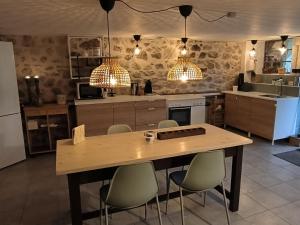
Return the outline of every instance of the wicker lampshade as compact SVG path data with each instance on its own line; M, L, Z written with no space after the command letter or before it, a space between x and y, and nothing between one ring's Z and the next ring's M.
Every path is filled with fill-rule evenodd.
M179 57L177 63L171 69L168 73L167 78L167 80L171 80L175 81L179 80L183 81L194 80L198 80L203 79L203 77L201 69L196 65L190 62L189 58L187 57Z
M105 57L107 58L103 58L103 63L98 67L93 70L91 75L90 78L90 86L101 87L106 88L123 87L127 87L131 85L130 77L128 71L119 65L117 58L109 57Z

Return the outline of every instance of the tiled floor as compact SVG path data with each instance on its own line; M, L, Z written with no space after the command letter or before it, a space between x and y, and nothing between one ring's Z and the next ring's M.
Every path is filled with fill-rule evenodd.
M272 154L295 149L284 142L271 146L270 142L255 137L253 145L245 147L243 169L240 210L236 213L231 213L231 218L234 225L300 225L300 168L294 165L273 156ZM42 155L28 160L0 171L0 225L63 225L70 224L69 211L69 203L66 176L55 176L55 155ZM225 225L226 221L224 210L220 196L216 191L208 193L207 204L205 208L201 207L199 203L202 199L197 193L185 198L186 214L186 225L200 225L204 224ZM110 224L114 225L139 224L158 224L155 207L149 209L147 223L143 219L144 208L135 209L125 212L114 214ZM82 203L84 209L98 208L98 190L100 183L85 185L81 188L83 198ZM163 225L169 225L181 224L179 200L170 200L169 215L163 215ZM157 174L160 182L161 192L165 191L165 179L162 172ZM85 224L99 224L98 218L84 223ZM161 210L164 211L165 204L161 203ZM228 166L228 175L231 171ZM229 166L231 160L227 160Z

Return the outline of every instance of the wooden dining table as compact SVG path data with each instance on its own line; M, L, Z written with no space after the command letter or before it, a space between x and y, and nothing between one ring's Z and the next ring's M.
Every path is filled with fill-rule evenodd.
M251 139L211 125L203 123L202 124L171 128L160 129L154 130L155 132L176 130L201 127L206 130L206 134L193 136L163 140L155 139L153 143L145 142L144 131L87 137L85 141L73 146L71 139L61 140L57 141L56 166L56 175L67 175L68 181L72 225L82 225L83 220L94 218L99 216L100 210L82 212L81 201L80 185L95 182L111 179L115 171L118 166L139 163L147 161L152 161L156 170L161 170L181 166L188 165L196 153L224 149L226 157L232 157L231 180L230 190L226 190L226 195L230 202L229 209L234 212L238 210L239 205L243 152L243 146L253 143ZM170 193L170 198L175 198L179 196L178 190ZM166 200L166 193L159 195L160 202ZM216 190L222 191L221 187L217 185ZM111 213L117 211L111 210ZM183 194L191 194L187 192Z

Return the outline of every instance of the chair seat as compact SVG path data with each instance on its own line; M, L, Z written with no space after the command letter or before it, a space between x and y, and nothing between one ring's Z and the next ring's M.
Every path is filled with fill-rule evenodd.
M108 183L107 185L103 185L100 189L100 196L103 201L105 201L107 198L108 193L109 189L109 185L110 186Z
M187 172L186 170L180 170L182 171L177 171L170 173L170 178L175 184L180 186L184 179Z

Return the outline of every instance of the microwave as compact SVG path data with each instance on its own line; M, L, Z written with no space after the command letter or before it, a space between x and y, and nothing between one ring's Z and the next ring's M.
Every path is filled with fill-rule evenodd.
M102 88L98 87L94 87L89 85L89 82L78 82L77 85L77 99L98 99L102 98Z

